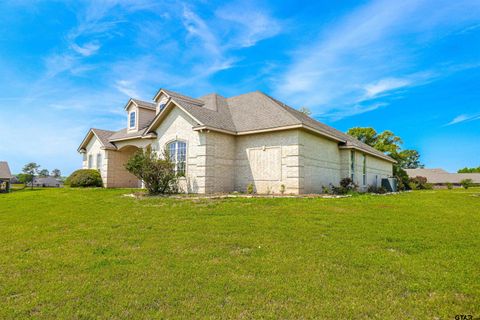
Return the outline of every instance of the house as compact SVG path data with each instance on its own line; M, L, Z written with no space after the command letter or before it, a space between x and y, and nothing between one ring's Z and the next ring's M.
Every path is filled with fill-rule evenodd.
M62 182L56 178L51 176L47 176L49 177L34 177L33 182L28 183L28 186L32 186L32 183L34 187L63 187L63 182Z
M0 193L6 193L10 191L12 175L8 164L6 161L0 161Z
M180 176L181 187L185 192L206 193L245 191L249 184L253 184L257 193L277 193L284 188L287 194L322 193L322 186L337 185L342 178L351 177L361 187L366 189L368 185L380 186L382 178L392 177L392 165L395 161L381 152L335 129L317 121L273 98L259 91L226 98L214 93L198 98L194 98L161 88L150 103L132 98L124 107L127 127L118 131L90 129L77 150L83 155L83 168L92 168L100 170L105 187L140 187L142 182L125 170L124 164L139 149L150 145L157 152L167 149L175 164L175 170Z
M444 185L450 183L456 185L460 185L462 180L470 179L476 184L480 184L480 173L450 173L442 169L436 168L438 169L405 169L409 177L412 178L419 176L427 178L427 182L436 185Z

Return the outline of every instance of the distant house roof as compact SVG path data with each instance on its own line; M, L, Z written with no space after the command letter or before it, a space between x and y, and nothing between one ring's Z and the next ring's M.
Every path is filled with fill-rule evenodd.
M0 179L11 179L12 177L10 169L8 163L5 161L0 161Z
M54 177L50 176L46 177L38 177L34 178L33 183L35 185L40 184L38 185L54 186L59 185L63 185L63 183L61 181Z
M194 129L206 129L215 130L234 135L243 135L269 131L273 131L300 128L322 135L337 142L341 148L350 148L362 151L391 162L396 162L391 157L342 132L324 124L285 104L259 91L252 92L228 98L223 97L214 93L198 98L193 98L165 89L160 89L155 96L154 101L163 93L169 98L167 106L154 116L148 126L135 132L129 132L126 128L115 132L105 131L104 138L101 142L105 149L115 149L115 141L139 138L145 138L152 134L165 115L170 110L172 105L177 105L193 118L197 123ZM153 110L157 104L134 99L130 99L126 107L131 103L145 106ZM84 148L88 141L87 136L79 149ZM101 141L101 134L96 134Z
M457 184L466 179L471 179L475 183L480 183L480 173L450 173L442 169L406 169L407 174L412 178L419 176L427 178L427 182L435 184L448 183L452 183Z

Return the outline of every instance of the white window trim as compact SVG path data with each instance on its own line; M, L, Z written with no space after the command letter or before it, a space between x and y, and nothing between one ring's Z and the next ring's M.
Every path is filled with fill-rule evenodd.
M138 119L137 121L138 118L136 110L129 112L128 123L128 128L131 129L135 129L137 127L137 123ZM131 119L133 113L135 117L134 120L134 124L135 125L131 126Z
M363 185L366 186L368 182L367 175L367 155L365 154L363 154L363 172L362 170L363 178Z
M355 181L356 171L356 152L353 150L351 150L350 160L351 164L350 163L351 177L352 181Z
M179 139L175 139L168 142L165 145L168 152L170 151L170 145L173 143L177 144L175 148L177 154L177 152L178 148L178 143L180 142L185 144L185 165L183 177L182 175L181 178L187 176L188 167L187 163L188 155L188 145L187 141ZM178 171L178 166L177 155L176 153L173 160L171 155L170 154L171 159L175 166L174 170L176 174Z
M96 156L96 165L97 169L102 169L103 163L103 158L101 153L98 153Z
M92 154L88 154L87 161L87 167L88 169L92 169L93 165L93 156Z

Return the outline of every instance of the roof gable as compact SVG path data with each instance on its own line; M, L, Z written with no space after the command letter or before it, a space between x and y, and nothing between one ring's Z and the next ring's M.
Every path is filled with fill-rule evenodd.
M0 178L7 179L11 179L12 177L10 169L8 163L5 161L0 161Z
M84 139L77 150L79 152L84 151L86 147L90 141L93 137L96 137L102 146L103 149L112 150L116 150L116 146L110 142L110 138L115 132L111 131L92 128L88 131L88 132Z

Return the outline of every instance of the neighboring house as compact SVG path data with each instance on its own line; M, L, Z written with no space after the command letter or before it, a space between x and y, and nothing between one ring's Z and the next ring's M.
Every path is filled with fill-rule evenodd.
M11 172L8 163L4 161L0 161L0 193L10 192L11 182L12 177Z
M185 192L206 193L244 191L251 182L259 193L278 193L284 185L286 193L322 193L322 186L337 185L342 178L351 177L362 188L372 185L380 186L382 178L391 177L394 160L373 148L337 130L319 122L271 97L259 91L228 98L215 94L211 94L195 99L161 88L150 103L131 98L124 108L127 116L127 128L117 131L90 129L78 149L83 155L83 168L92 168L100 170L105 187L137 187L141 185L137 178L126 171L124 165L137 149L151 145L153 149L160 152L166 148L173 159L177 173L184 176L181 180L181 187Z
M36 187L63 187L63 182L59 181L57 178L50 176L46 177L35 177L33 180L33 186ZM28 186L32 186L32 182L28 183Z
M470 179L476 184L480 184L480 173L450 173L442 169L405 169L409 177L412 178L419 176L427 178L427 182L432 184L439 185L450 183L454 184L459 185L462 180Z

